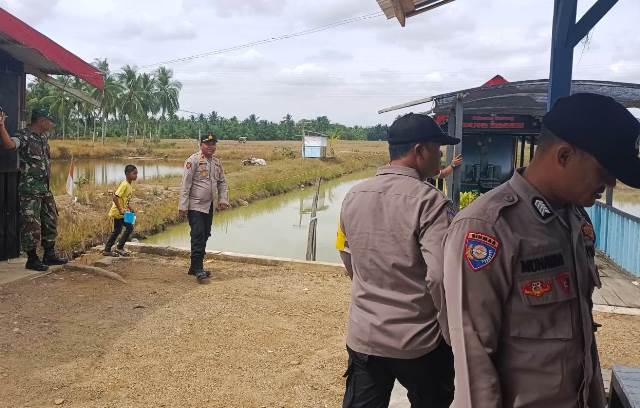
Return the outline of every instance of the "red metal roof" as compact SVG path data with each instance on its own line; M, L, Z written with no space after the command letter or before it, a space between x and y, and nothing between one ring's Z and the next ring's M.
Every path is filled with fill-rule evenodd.
M509 82L502 76L500 75L496 75L488 81L481 86L484 87L490 87L505 84Z
M102 73L96 68L62 47L49 38L6 11L0 7L0 48L16 59L24 63L26 72L30 72L31 68L47 74L69 74L80 78L99 89L104 88L104 81Z

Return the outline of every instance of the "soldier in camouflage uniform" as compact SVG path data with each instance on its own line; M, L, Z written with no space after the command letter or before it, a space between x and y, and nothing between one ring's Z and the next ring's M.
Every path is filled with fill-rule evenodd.
M56 256L54 249L57 232L57 209L52 192L49 187L50 173L50 149L46 133L53 128L54 124L46 109L37 109L33 111L30 126L17 132L14 137L9 138L5 131L0 133L3 147L9 149L17 149L19 157L20 177L18 189L20 197L21 211L21 242L22 250L28 254L26 268L38 271L46 271L49 265L58 265L65 264L68 260ZM44 256L41 262L36 252L39 241L44 249Z

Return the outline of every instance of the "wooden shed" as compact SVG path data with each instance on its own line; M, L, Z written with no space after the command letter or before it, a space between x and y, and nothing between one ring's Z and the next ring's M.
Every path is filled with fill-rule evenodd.
M8 116L6 123L6 127L10 135L27 125L28 113L26 107L26 75L31 74L80 98L94 104L99 104L93 98L77 90L67 88L49 75L54 74L73 75L100 89L104 86L103 76L99 70L79 58L0 7L0 105ZM19 199L17 189L19 179L18 158L16 151L5 150L0 147L0 261L19 256Z
M321 133L309 131L304 131L302 138L303 142L302 151L302 158L325 158L327 154L328 140L328 136Z

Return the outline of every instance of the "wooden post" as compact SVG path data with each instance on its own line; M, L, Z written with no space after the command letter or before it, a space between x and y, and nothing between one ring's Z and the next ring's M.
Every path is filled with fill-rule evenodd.
M316 187L312 205L311 216L309 225L307 246L306 259L308 261L316 261L316 238L317 216L317 208L320 189L322 178L318 177L316 181Z

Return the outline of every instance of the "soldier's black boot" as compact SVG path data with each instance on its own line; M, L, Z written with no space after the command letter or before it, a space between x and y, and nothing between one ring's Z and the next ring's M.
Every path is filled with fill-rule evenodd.
M37 255L36 251L34 250L28 252L28 259L25 266L26 269L34 270L36 271L43 272L48 270L48 266L42 263Z
M193 268L194 267L190 267L188 271L188 275L196 275L196 273ZM209 277L211 276L211 272L207 270L204 270L204 271L208 278Z
M69 262L66 258L58 257L55 253L54 248L45 248L45 252L43 258L43 263L47 265L63 265Z

